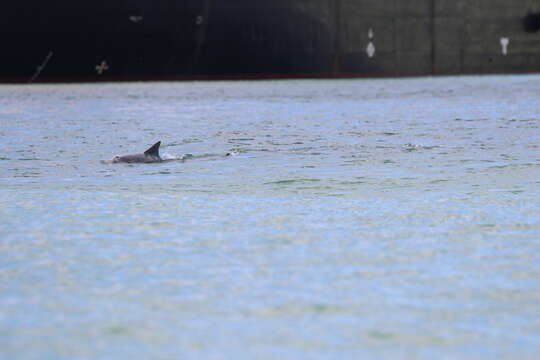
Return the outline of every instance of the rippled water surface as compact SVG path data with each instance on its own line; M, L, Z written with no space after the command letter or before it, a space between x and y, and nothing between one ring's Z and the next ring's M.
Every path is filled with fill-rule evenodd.
M363 80L152 83L0 86L0 359L538 359L540 347L540 75ZM141 152L160 139L163 157L194 155L185 160L151 164L102 164L117 154Z

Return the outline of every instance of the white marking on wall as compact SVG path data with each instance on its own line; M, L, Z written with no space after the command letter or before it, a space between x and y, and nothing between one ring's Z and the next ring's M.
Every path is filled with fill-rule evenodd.
M508 37L501 37L500 40L500 42L502 50L502 54L505 56L507 55L508 51L508 46L510 42L510 41Z
M100 75L102 75L105 71L109 70L109 67L105 60L103 60L100 64L95 66L96 72Z
M375 55L376 49L374 43L373 44L374 33L371 27L368 32L368 37L369 41L367 46L366 48L366 52L369 58L371 58Z
M129 16L129 20L133 22L133 23L137 23L143 20L143 17L142 16L138 16L132 15L133 16Z
M196 25L201 25L203 23L204 19L205 18L201 15L200 15L196 17Z

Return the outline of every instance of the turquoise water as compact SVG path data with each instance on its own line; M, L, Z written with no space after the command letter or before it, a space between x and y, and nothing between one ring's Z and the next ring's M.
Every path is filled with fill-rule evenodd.
M0 355L2 359L486 359L538 359L540 345L540 75L360 80L309 80L241 82L197 82L0 86ZM103 164L115 155L140 152L161 139L163 156L194 155L186 160L152 164Z

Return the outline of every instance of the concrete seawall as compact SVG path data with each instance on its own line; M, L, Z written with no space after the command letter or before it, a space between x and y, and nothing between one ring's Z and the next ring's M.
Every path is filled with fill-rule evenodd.
M338 29L340 36L340 64L338 72L361 72L363 67L375 71L391 75L428 74L488 73L540 71L540 31L526 32L523 25L523 20L527 14L540 13L540 0L412 0L406 1L342 0L339 11L341 22Z

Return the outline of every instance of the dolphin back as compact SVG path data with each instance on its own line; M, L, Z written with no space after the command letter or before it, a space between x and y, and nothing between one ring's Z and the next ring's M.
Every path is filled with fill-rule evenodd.
M153 145L143 153L145 154L143 155L156 157L158 158L160 157L159 153L159 149L161 141L159 141Z

